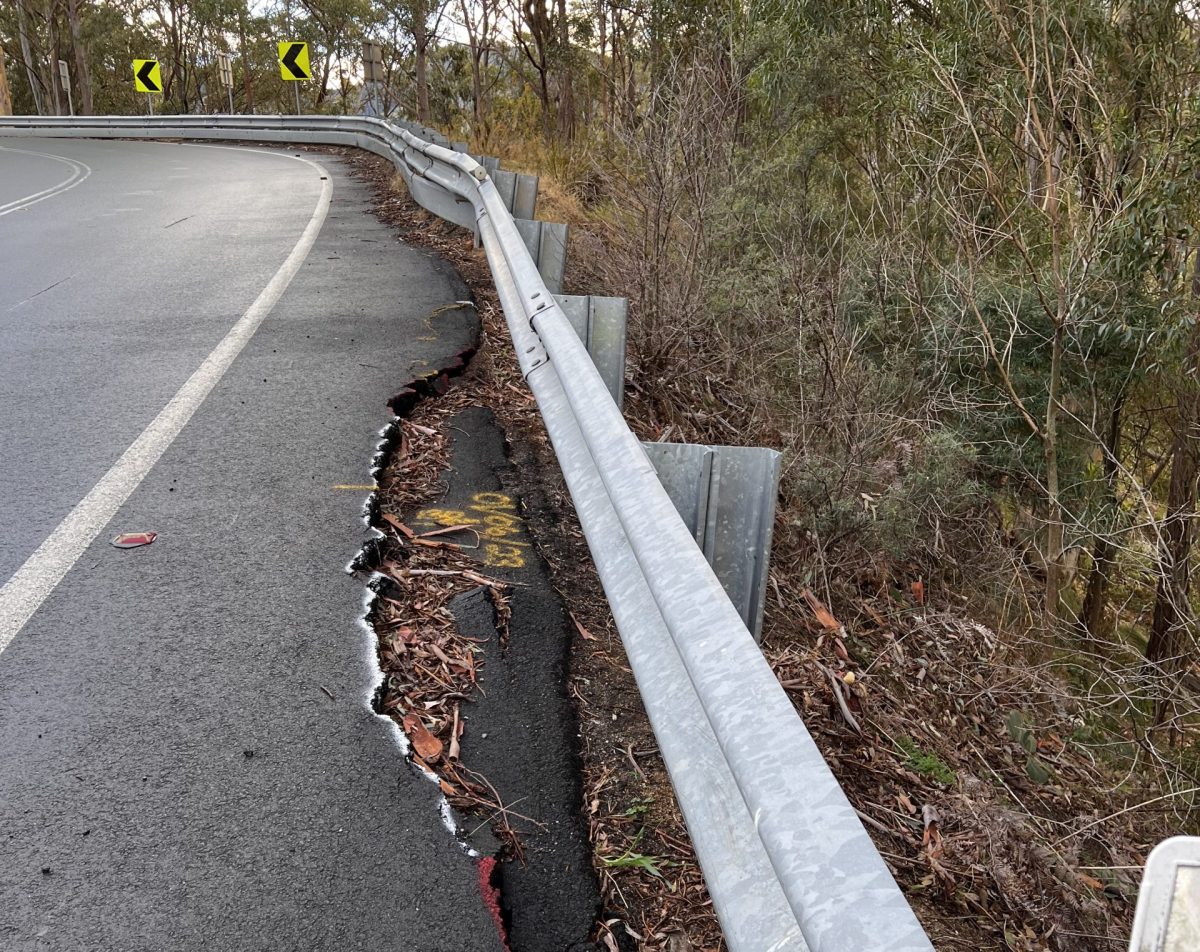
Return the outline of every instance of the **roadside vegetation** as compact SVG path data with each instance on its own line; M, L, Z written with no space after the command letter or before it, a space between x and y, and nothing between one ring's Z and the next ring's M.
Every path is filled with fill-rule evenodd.
M940 948L1119 949L1126 943L1140 864L1153 843L1174 832L1200 833L1195 535L1200 448L1200 234L1200 11L1191 3L1095 0L692 3L528 0L141 3L19 0L0 9L0 35L16 112L54 111L53 57L68 61L83 112L140 112L127 65L132 56L162 59L166 111L221 109L214 53L229 50L239 65L235 109L290 109L274 63L276 39L309 39L320 83L305 89L308 110L357 112L359 42L383 40L386 105L542 175L542 216L572 222L571 290L625 294L633 303L627 416L645 438L774 446L786 452L765 632L767 653ZM611 904L646 909L687 856L652 839L656 821L669 829L660 769L640 766L641 737L631 738L619 800L610 807L630 834L597 861ZM712 931L697 918L679 926L701 948ZM603 638L604 619L580 615L590 635Z

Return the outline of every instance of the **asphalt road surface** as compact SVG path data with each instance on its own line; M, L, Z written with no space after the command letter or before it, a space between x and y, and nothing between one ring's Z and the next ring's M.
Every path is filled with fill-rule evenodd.
M0 949L17 950L498 950L502 945L480 895L477 869L441 824L437 789L407 768L392 727L367 706L376 676L358 582L343 573L366 533L359 512L365 485L377 431L387 420L386 401L415 371L438 366L473 338L470 312L430 313L466 293L447 265L402 244L369 214L369 196L332 157L201 145L0 138ZM153 545L124 551L108 544L117 532L158 532Z

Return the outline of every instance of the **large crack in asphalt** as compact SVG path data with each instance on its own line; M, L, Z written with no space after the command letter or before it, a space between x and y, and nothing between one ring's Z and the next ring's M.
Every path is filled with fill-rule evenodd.
M371 634L378 677L369 702L376 715L388 720L409 765L440 788L439 811L447 830L478 865L481 899L491 912L501 939L510 952L586 952L600 948L591 940L602 907L581 805L578 728L565 681L571 624L543 561L522 527L505 436L493 416L453 382L469 371L479 339L434 369L409 381L387 404L395 416L381 432L370 470L376 484L362 511L371 536L349 568L368 577L362 622ZM436 671L408 661L424 652L445 663ZM413 688L412 670L425 672L436 684ZM405 472L414 459L418 473Z

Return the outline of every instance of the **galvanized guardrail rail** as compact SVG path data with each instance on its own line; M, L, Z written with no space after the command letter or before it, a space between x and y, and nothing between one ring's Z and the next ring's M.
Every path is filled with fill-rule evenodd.
M437 215L477 233L483 244L522 370L534 395L565 477L669 772L729 947L734 952L929 952L933 947L748 629L688 530L580 340L538 269L486 164L425 128L361 117L162 116L164 117L0 118L0 135L124 138L238 139L356 146L389 159L407 182L414 200Z

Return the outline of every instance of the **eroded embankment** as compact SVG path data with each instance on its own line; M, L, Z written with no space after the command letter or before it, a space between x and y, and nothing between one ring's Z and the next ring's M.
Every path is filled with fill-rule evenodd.
M483 331L464 382L477 402L492 409L502 429L510 470L504 479L520 487L509 495L523 499L521 516L541 566L549 568L549 583L567 602L566 632L556 634L546 656L564 670L554 676L569 694L565 720L570 729L569 745L577 756L584 786L574 795L572 824L585 823L590 855L581 860L592 883L599 880L603 911L594 919L596 946L609 952L668 949L718 950L722 945L720 932L650 727L533 398L522 381L484 257L459 230L436 222L404 197L388 164L369 156L349 157L358 174L375 186L379 217L397 227L408 241L429 248L451 262L474 295ZM432 408L447 409L461 397L456 386L433 403L421 403L412 421L423 427L429 422L419 416ZM398 497L396 512L415 512L420 504L412 495ZM506 900L516 893L516 875L505 877ZM526 804L508 801L507 809L527 814ZM500 864L501 873L514 865Z
M473 348L403 387L390 404L397 416L383 433L372 467L377 486L367 505L365 517L375 534L352 567L368 577L370 596L366 621L375 636L381 677L373 701L375 712L392 720L405 735L410 762L440 788L443 817L458 840L479 862L482 899L490 906L502 938L516 952L546 952L588 948L600 907L584 828L579 817L580 788L574 718L564 682L570 625L546 570L523 529L518 491L504 482L508 466L503 435L489 411L477 405L479 379L468 374Z

